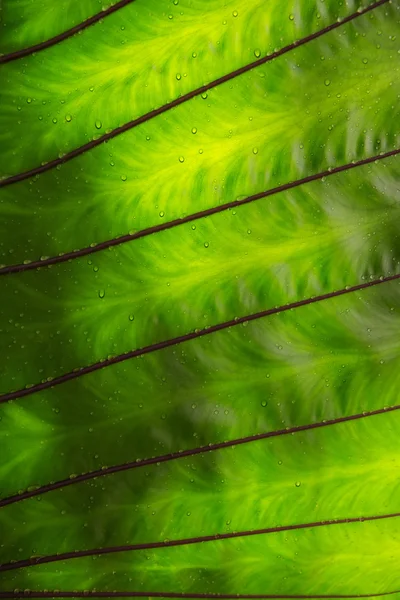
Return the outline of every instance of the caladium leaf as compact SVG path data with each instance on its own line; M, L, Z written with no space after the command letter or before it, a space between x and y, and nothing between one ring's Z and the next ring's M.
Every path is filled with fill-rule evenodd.
M3 220L1 281L2 347L0 411L1 487L0 597L169 596L345 597L396 593L400 500L398 489L400 320L399 169L399 3L384 0L359 6L354 2L292 0L283 6L279 1L145 0L101 5L89 0L56 4L4 1L0 102L1 144L0 208Z

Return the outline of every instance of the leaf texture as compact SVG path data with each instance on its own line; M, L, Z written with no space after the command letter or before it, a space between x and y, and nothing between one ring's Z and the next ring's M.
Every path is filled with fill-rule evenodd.
M1 262L7 267L19 265L17 273L1 272L0 495L0 592L12 598L47 590L114 594L120 592L216 594L335 595L398 593L399 515L400 356L399 133L399 2L384 2L367 12L355 2L250 0L135 0L66 40L0 66ZM95 1L53 3L3 0L3 54L46 41L112 5ZM29 172L230 73L236 76L189 99L38 175ZM84 256L47 266L45 260L233 202L222 211ZM86 374L78 369L192 332L195 337ZM356 18L239 75L236 70L354 14ZM71 380L22 397L23 390L72 372ZM246 317L276 307L279 312L249 322ZM298 180L298 185L263 197L264 192ZM204 335L208 328L233 320L229 328ZM339 290L344 294L313 302L313 298ZM286 311L286 304L305 301L305 305ZM374 285L354 292L346 288L369 283ZM23 269L40 258L42 268ZM17 183L6 178L28 172ZM170 546L175 539L196 542ZM126 549L135 544L151 545L143 549ZM255 532L284 527L284 531Z

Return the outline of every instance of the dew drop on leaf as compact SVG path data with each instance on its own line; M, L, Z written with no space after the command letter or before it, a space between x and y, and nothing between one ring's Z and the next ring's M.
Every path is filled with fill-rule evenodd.
M121 175L121 179L122 181L126 181L127 180L127 176L125 175Z
M261 403L262 408L263 407L267 407L267 401L263 400Z
M105 297L105 290L99 290L98 294L101 299Z
M191 134L196 134L197 132L197 128L195 127L193 127L191 131L193 133Z
M325 86L329 86L331 82L329 79L326 79L324 82Z
M65 118L67 122L71 122L72 118L73 117L69 114L67 114Z
M181 79L181 74L179 73L176 74L176 79L179 80Z
M300 487L301 486L301 482L300 481L296 481L295 485L296 487Z
M179 162L183 163L185 159L183 158L185 157L181 156L179 158Z
M208 248L209 247L209 243L207 242L205 242L204 245L205 248Z
M261 55L261 53L260 49L256 49L254 50L254 54L258 59Z
M232 13L233 17L237 17L238 15L238 11L236 10L235 9Z
M98 130L102 128L102 122L100 120L96 120L95 123L96 130L97 128Z
M292 14L289 15L289 20L293 21L294 19L294 15Z

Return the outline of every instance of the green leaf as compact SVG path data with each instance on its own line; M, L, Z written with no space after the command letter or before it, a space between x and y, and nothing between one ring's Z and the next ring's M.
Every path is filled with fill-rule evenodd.
M3 84L0 94L0 212L2 217L0 447L0 596L13 598L54 589L82 595L86 591L162 594L238 594L326 596L397 593L398 538L400 534L398 472L400 355L399 132L398 2L358 4L301 0L281 1L137 0L106 14L110 4L4 0L2 53L8 53L44 42L105 9L105 17L76 35L0 65Z

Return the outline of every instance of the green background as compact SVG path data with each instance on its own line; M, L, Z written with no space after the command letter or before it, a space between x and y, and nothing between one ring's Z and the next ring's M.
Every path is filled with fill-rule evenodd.
M399 1L393 0L313 41L185 103L46 173L0 189L0 263L7 265L54 256L245 197L314 173L396 149L399 144ZM0 393L5 394L127 351L262 310L400 273L398 157L391 157L86 257L44 268L1 277ZM323 421L398 404L400 376L400 286L395 281L241 325L97 371L56 387L0 405L0 498L102 467L278 429ZM400 510L399 473L400 412L393 412L329 427L283 436L90 480L0 508L0 562L81 549L156 541L326 520L394 513ZM0 66L0 177L6 177L39 166L175 98L358 11L354 1L268 0L137 0L92 27L50 49ZM400 519L393 518L169 548L71 560L0 573L0 590L116 590L243 594L359 594L399 590ZM0 52L7 53L50 38L110 5L92 0L62 2L2 0Z

